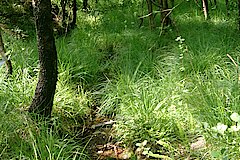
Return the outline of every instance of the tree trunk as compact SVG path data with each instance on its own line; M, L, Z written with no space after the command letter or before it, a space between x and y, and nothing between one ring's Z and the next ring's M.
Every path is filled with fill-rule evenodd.
M174 6L174 0L171 0L171 8L175 7Z
M202 0L203 8L204 16L206 21L209 17L209 13L208 4L208 0Z
M151 0L147 0L147 4L148 10L149 20L150 28L153 29L155 28L154 18L153 11L152 1Z
M83 10L87 11L88 5L88 0L83 0ZM96 2L97 4L97 1Z
M0 55L2 56L2 60L5 61L7 70L7 75L9 75L7 76L12 75L12 65L10 59L8 59L5 53L5 50L3 41L1 32L1 28L0 30Z
M72 5L73 9L72 7L73 14L73 18L71 23L71 27L74 28L76 26L77 12L77 4L76 0L73 0L73 7Z
M62 14L62 25L65 29L66 27L66 8L67 0L61 0L60 4L61 2Z
M168 4L168 0L160 0L160 5L162 8L160 9L161 13L161 25L162 23L164 27L165 26L171 25L170 12Z
M56 88L57 76L57 55L54 36L53 33L53 29L51 11L51 0L33 0L34 13L37 37L38 48L40 68L39 78L34 97L31 105L28 112L36 114L41 117L46 118L50 118L52 110L54 96Z

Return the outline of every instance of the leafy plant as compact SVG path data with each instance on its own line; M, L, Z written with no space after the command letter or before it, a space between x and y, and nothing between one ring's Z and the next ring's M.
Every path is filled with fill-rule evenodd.
M147 140L145 140L141 143L136 143L137 148L136 151L139 154L141 154L149 158L162 158L167 160L171 160L173 159L165 155L163 155L160 153L154 153L151 151L151 147L147 148ZM173 150L173 148L170 144L165 142L161 140L157 141L156 143L162 146L166 149L169 150Z
M219 146L217 150L215 149L214 148L211 152L211 156L214 158L229 158L233 156L234 156L235 159L237 156L238 149L240 144L238 143L239 139L239 133L240 135L239 129L240 131L239 125L240 121L240 117L238 113L235 112L230 115L231 122L232 120L232 125L226 125L219 122L216 126L212 127L210 132L212 132L213 136L216 141L213 143L217 143Z

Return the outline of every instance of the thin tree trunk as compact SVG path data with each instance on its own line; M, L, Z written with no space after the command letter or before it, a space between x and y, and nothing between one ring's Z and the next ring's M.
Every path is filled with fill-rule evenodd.
M161 10L161 25L162 23L164 27L165 26L171 25L170 13L168 12L170 12L168 4L168 0L161 0L161 2L160 6L162 7Z
M36 88L34 97L29 109L29 113L34 113L41 117L45 118L49 118L51 115L53 103L54 96L56 88L57 76L57 55L54 36L53 35L53 29L51 11L51 0L33 0L34 13L35 19L37 38L40 68L39 79Z
M3 41L1 32L1 28L0 30L0 55L2 56L3 62L4 60L6 65L7 71L7 75L12 75L12 65L10 59L8 59L5 53L6 53L5 50Z
M73 19L71 23L71 27L74 28L76 26L77 12L77 4L76 0L73 0L73 10L72 8L73 12Z
M174 0L171 0L171 8L175 7L174 6Z
M149 19L150 28L153 29L155 28L154 18L153 11L152 1L151 0L147 0L147 5L148 9Z
M208 4L208 0L202 0L203 8L204 16L206 21L209 17L209 13Z
M83 0L83 8L86 12L87 11L88 5L88 0ZM96 2L97 4L97 1Z
M159 11L161 12L160 17L160 26L162 26L163 18L162 14L163 10L163 0L159 0L158 4L159 2Z
M62 16L62 24L65 29L66 27L66 8L67 0L61 0Z

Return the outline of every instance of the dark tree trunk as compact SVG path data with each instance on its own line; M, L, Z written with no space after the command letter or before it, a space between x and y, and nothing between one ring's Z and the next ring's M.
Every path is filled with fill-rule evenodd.
M148 13L149 17L149 21L150 27L151 29L155 28L154 17L153 12L153 8L152 1L151 0L147 0Z
M171 8L175 7L174 6L174 0L171 0Z
M71 23L71 27L74 28L76 26L77 12L77 4L76 0L73 0L73 7L72 5L73 9L72 7L73 14L73 18Z
M7 70L7 76L12 75L13 69L12 68L12 64L10 59L9 58L6 62Z
M56 88L57 76L57 55L54 37L53 34L53 29L51 11L51 0L33 0L34 13L35 19L37 37L38 47L39 59L40 67L39 80L35 91L35 95L29 110L30 113L34 113L44 118L49 118L51 115L53 103L54 96Z
M170 12L170 10L168 4L168 0L160 0L160 2L161 10L160 8L161 14L161 23L164 25L162 26L166 26L171 25Z
M66 27L66 8L67 0L61 0L62 16L62 24L65 29Z
M5 61L6 65L8 77L10 75L12 75L12 65L10 59L9 60L5 54L5 50L3 41L1 32L1 28L0 31L0 53L2 57L2 59Z
M162 14L163 10L163 0L159 0L158 4L159 2L159 11L161 11L160 18L160 25L162 25L163 18Z
M209 17L209 11L208 4L208 0L202 0L203 8L204 16L206 21Z
M85 10L86 11L88 7L88 0L83 0L83 10ZM96 2L97 4L97 1Z

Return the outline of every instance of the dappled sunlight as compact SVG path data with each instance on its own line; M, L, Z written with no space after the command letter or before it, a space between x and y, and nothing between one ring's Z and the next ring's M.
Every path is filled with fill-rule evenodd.
M14 80L10 78L10 79L6 81L6 76L1 76L0 81L0 91L1 89L0 96L0 105L4 106L5 110L8 112L17 108L22 108L20 109L26 110L30 104L32 99L35 87L37 83L37 77L35 76L31 76L33 75L32 70L29 69L31 68L26 68L22 70L18 70L14 72L13 71ZM4 75L4 72L0 74Z
M211 17L211 22L212 22L216 25L228 26L232 26L234 23L231 19L227 19L219 17L213 17L212 19Z
M56 32L56 46L58 54L58 78L50 123L46 127L40 119L36 121L31 120L27 110L31 103L38 80L40 68L38 57L36 37L29 35L28 39L20 40L7 32L3 36L6 48L13 64L13 75L7 79L4 64L0 67L0 129L0 155L5 159L64 159L96 159L119 158L126 154L129 159L216 159L239 159L239 155L240 113L240 99L238 62L240 49L239 45L240 39L237 29L237 15L231 9L231 16L226 16L225 9L225 1L219 2L217 7L210 6L209 20L205 20L201 5L194 1L176 1L176 6L171 12L172 26L159 27L160 18L158 13L155 19L157 27L150 30L148 6L140 1L136 0L124 0L100 1L88 1L87 9L82 9L82 2L78 4L78 10L77 25L74 29L70 28L61 34ZM52 0L57 3L54 5L55 13L62 18L62 8L60 1ZM72 4L68 4L66 11L68 16L67 24L71 22ZM24 25L28 25L28 21Z
M89 106L88 105L91 100L90 97L87 92L84 92L84 90L78 86L78 90L76 92L76 90L69 82L69 84L65 82L63 84L60 80L57 85L56 96L55 94L54 111L53 111L56 115L57 116L64 116L73 118L74 117L80 119L84 117L85 115L89 114L90 110Z
M80 14L81 20L79 17L80 22L81 22L86 25L88 25L92 27L96 27L95 28L101 25L102 23L102 19L103 15L100 15L102 14L95 12L97 13L93 13L93 15L89 14L82 13Z

